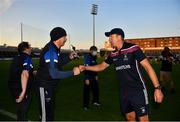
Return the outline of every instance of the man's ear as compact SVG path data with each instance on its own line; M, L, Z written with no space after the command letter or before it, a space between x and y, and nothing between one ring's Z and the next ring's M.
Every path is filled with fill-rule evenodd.
M56 40L58 44L62 44L63 42L62 38L58 38L60 39Z

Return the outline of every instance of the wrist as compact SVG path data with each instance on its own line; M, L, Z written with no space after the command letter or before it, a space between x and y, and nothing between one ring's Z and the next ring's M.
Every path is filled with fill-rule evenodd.
M160 85L157 86L153 89L157 90L155 89L160 90L162 89L162 86Z
M88 70L89 68L89 66L85 66L85 70Z
M24 89L22 89L21 93L25 93L27 91Z

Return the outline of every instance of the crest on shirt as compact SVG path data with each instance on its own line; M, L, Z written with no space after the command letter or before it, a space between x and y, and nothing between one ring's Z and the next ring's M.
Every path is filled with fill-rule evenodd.
M141 107L140 110L141 108L141 113L145 113L146 112L145 107Z
M128 60L127 54L124 54L123 60L126 61Z

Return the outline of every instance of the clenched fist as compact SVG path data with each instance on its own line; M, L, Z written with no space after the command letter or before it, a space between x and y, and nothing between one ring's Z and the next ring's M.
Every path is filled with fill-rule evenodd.
M17 103L23 102L21 101L23 100L25 96L25 92L22 91L19 96L16 100Z
M74 75L79 75L80 73L80 69L78 67L74 67L73 69Z
M162 91L158 89L157 88L154 92L154 98L155 102L160 103L162 103L164 95L163 97L163 95Z

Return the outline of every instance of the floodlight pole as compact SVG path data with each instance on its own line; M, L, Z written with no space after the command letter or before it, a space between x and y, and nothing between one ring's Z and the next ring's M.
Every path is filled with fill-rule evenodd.
M95 46L95 15L93 13L93 46Z
M23 42L23 23L21 21L20 25L21 23L21 42Z
M92 9L91 13L93 16L93 46L95 46L95 15L97 15L97 13L98 5L94 4L92 4Z
M69 38L69 50L71 50L71 45L70 34L68 34Z

